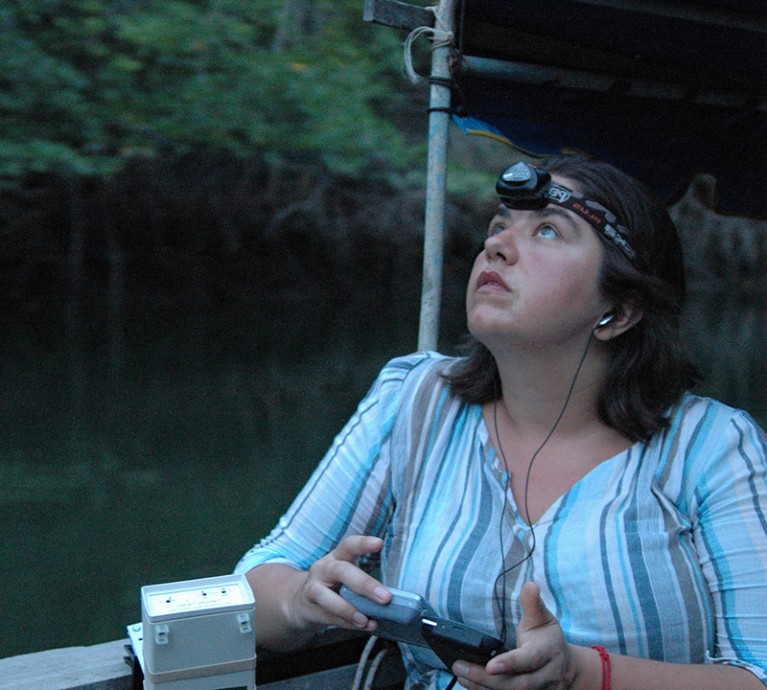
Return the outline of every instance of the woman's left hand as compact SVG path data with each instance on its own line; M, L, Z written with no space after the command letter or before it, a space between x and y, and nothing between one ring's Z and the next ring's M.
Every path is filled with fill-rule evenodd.
M547 609L540 596L540 590L536 584L529 582L523 586L520 597L523 615L517 630L517 648L493 658L486 666L459 661L454 664L452 670L461 686L469 690L566 690L572 687L579 670L576 648L567 643L557 619Z

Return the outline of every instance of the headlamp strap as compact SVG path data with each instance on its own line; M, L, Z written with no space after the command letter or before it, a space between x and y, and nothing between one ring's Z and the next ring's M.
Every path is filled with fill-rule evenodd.
M553 203L576 213L615 244L632 262L637 260L637 255L626 238L632 233L624 226L618 224L616 215L597 202L585 198L583 194L569 189L552 181L550 173L526 162L518 161L506 169L498 179L496 189L504 205L517 209L530 209L541 208L548 203Z
M635 261L638 256L625 237L630 232L626 227L618 223L616 215L598 202L586 199L583 194L569 189L550 181L541 191L541 195L549 201L567 209L577 214L618 246L631 261Z

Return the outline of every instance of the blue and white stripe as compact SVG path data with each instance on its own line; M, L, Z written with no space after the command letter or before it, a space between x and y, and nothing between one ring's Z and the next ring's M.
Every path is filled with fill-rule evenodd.
M767 437L746 413L705 398L688 395L673 410L669 430L600 464L553 504L534 526L537 547L530 558L507 575L507 624L512 645L521 613L517 602L523 582L536 580L548 607L557 616L569 641L581 645L601 644L611 652L682 663L728 663L748 668L767 685ZM271 534L244 556L236 568L240 573L265 562L284 562L304 570L348 534L374 534L383 537L382 578L387 585L421 593L440 614L498 634L502 626L493 586L501 570L525 559L533 539L510 493L505 496L504 472L492 447L480 408L451 395L441 376L456 360L433 353L421 353L389 362L298 497ZM450 677L428 650L403 649L412 688L445 688ZM501 528L505 553L501 554Z

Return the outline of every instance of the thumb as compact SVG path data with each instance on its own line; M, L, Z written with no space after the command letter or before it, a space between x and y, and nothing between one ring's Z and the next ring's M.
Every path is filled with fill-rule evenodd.
M522 608L523 616L519 626L520 632L533 630L556 622L556 619L546 606L541 598L539 586L533 582L528 582L523 585L520 595L520 603Z

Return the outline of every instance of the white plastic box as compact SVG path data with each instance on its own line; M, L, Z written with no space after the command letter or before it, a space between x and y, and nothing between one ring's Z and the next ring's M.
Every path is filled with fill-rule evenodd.
M255 600L244 575L227 575L196 580L145 586L141 590L142 626L139 634L134 626L129 626L129 632L144 673L144 690L255 690L256 645L255 640ZM140 635L141 643L136 646L136 640Z

